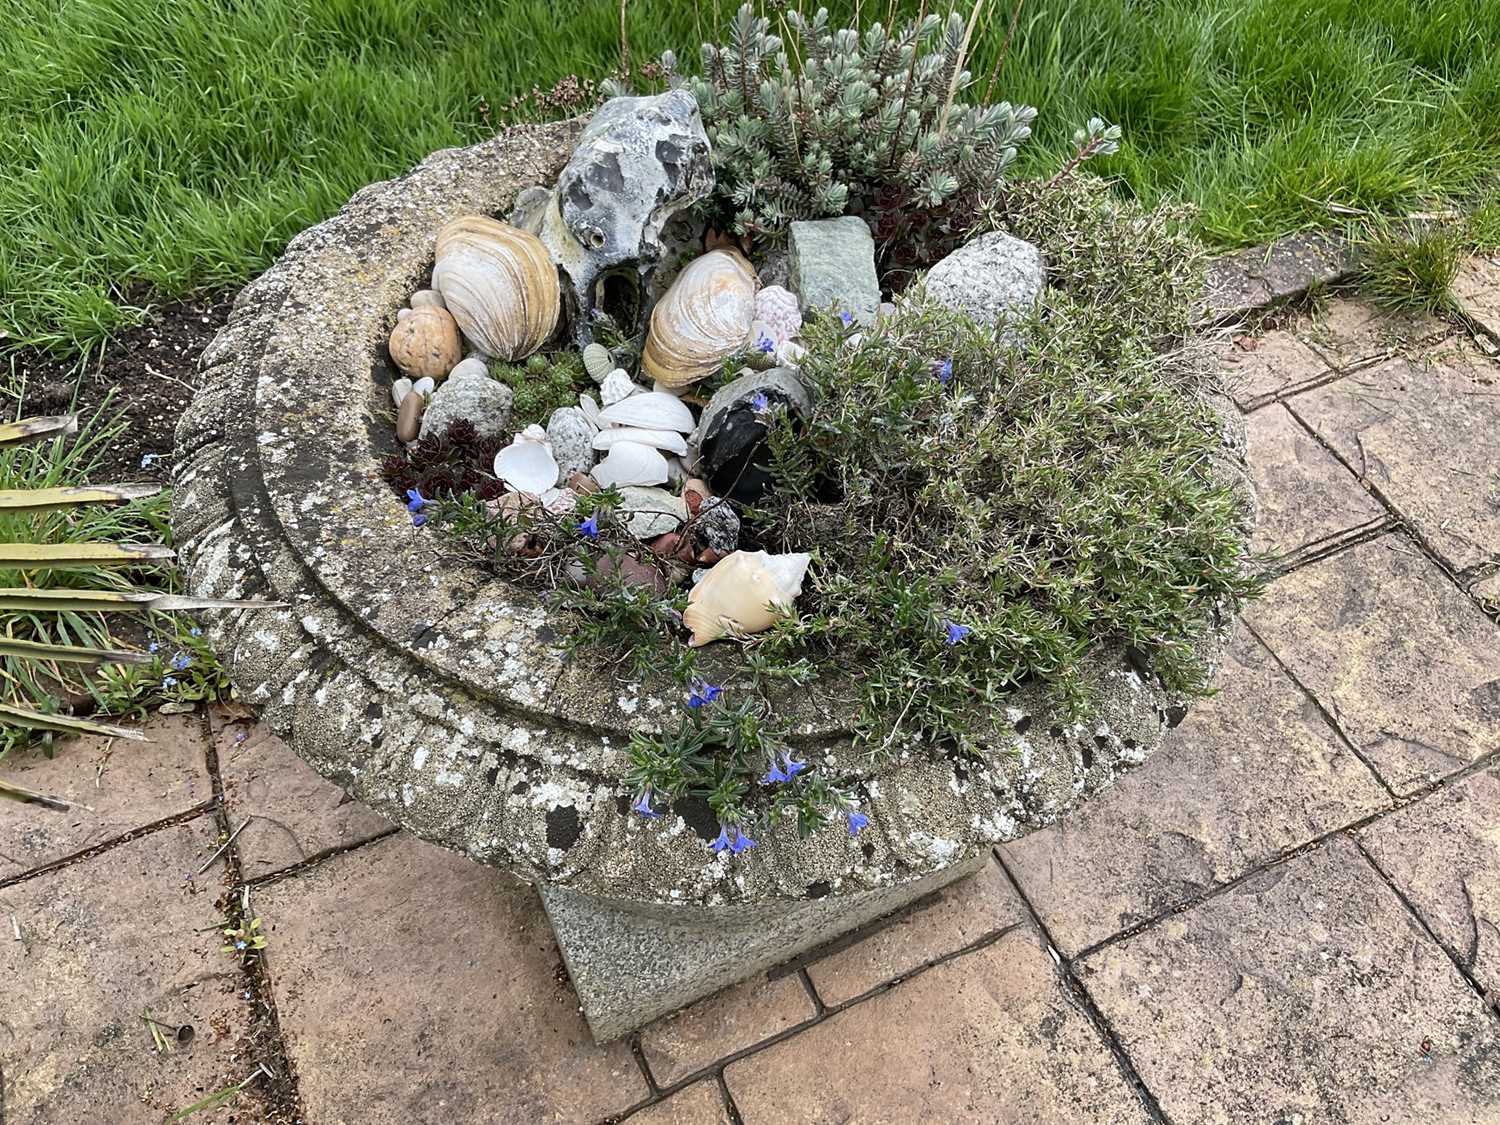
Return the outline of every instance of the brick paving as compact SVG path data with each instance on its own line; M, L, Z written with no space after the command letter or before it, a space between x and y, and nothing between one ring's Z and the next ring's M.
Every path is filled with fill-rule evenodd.
M505 875L401 834L315 775L265 730L224 710L151 720L149 747L80 739L54 757L5 762L7 778L87 804L64 815L0 805L0 1123L150 1123L238 1083L244 1091L189 1121L343 1124L631 1121L635 1125L1015 1122L1098 1123L1500 1123L1500 474L1500 264L1466 264L1453 319L1388 318L1348 298L1225 335L1223 360L1248 423L1251 466L1265 512L1255 542L1275 578L1245 616L1216 685L1150 763L1062 824L1001 849L981 874L816 956L731 989L602 1049L591 1041L534 892ZM268 948L245 966L221 950L224 920L261 919ZM193 1036L158 1053L142 1014Z

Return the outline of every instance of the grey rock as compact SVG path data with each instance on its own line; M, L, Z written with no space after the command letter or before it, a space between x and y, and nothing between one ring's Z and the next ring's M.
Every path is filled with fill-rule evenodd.
M729 501L719 496L706 500L693 523L693 528L701 545L726 556L737 548L741 525L740 519Z
M546 209L549 205L552 197L551 191L545 187L533 186L520 192L511 211L509 221L512 226L537 234L541 230Z
M563 407L553 411L546 428L547 438L560 469L560 478L565 480L575 473L587 474L594 464L595 457L591 444L597 430L582 409L575 407Z
M673 90L657 96L612 98L597 111L560 176L543 214L539 235L568 280L580 312L597 307L596 284L604 273L629 265L637 287L663 256L662 229L676 213L708 195L714 185L709 144L694 97L686 90ZM575 333L578 343L587 343L591 333L588 316L577 315Z
M483 438L504 436L510 419L513 396L510 388L484 374L477 374L472 369L461 371L455 368L455 372L438 386L422 419L420 437L425 438L434 433L441 434L456 420L465 419L471 422Z
M766 493L772 478L762 453L769 413L783 408L797 415L806 415L811 409L810 395L794 369L781 367L764 371L747 371L715 393L704 410L698 426L689 440L689 466L712 485L715 492L745 503L752 503ZM756 411L754 402L761 393L765 395L766 411Z
M1043 258L1036 246L1003 232L993 232L978 237L948 255L933 266L926 276L926 292L946 307L966 314L983 326L1001 325L1001 338L1014 343L1018 338L1021 324L1032 316L1039 304L1045 283Z
M839 218L794 222L789 227L789 287L798 295L804 312L849 313L857 323L868 326L874 324L881 297L875 266L874 242L868 225L859 216L844 216Z
M620 514L625 516L625 529L638 539L645 540L674 531L687 521L689 514L685 501L664 489L640 486L621 486L619 490L621 498Z

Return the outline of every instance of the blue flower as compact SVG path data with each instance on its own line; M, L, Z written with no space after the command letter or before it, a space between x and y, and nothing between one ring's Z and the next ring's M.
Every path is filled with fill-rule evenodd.
M600 532L599 529L597 515L591 515L576 525L576 529L585 536L592 540L597 540Z
M945 625L945 643L950 646L956 645L965 639L972 631L971 627L948 621Z
M429 518L423 512L415 512L412 517L412 522L414 527L423 527Z
M783 759L785 763L785 771L788 779L793 778L808 768L806 762L794 761L788 753Z
M202 636L202 630L198 627L194 627L189 630L189 635L195 638Z
M413 488L406 491L407 501L407 510L412 513L419 513L432 502L423 497L418 489Z
M848 821L848 830L851 838L857 835L859 831L865 827L868 823L868 816L858 811L850 810L847 815Z
M842 311L839 315L842 323L845 328L852 326L854 318L848 311Z
M765 784L789 782L799 774L807 769L807 763L793 760L789 754L783 754L779 764L773 759L771 768L761 781Z
M732 830L721 822L721 830L718 837L711 843L711 848L716 855L727 849L736 856L756 846L756 842L746 834L740 826L736 825Z
M718 836L711 844L711 850L716 854L721 853L732 846L728 834L728 827L721 823L721 830Z
M243 940L236 940L234 944L236 950L244 951L247 947L247 943Z
M770 407L769 399L766 393L762 391L755 394L752 398L750 404L756 413L766 413Z
M694 710L714 702L723 694L723 687L699 680L695 682L690 692L687 705Z
M953 362L951 356L937 366L935 373L939 381L942 385L947 386L952 377L953 371Z
M775 345L774 341L762 333L756 343L756 349L763 354L770 355L775 351Z
M781 765L773 759L771 767L767 774L762 779L762 784L781 783L787 782L790 779L786 772L782 769Z
M159 651L159 644L153 641L149 644L148 649L149 653L154 654Z
M662 815L651 808L650 802L651 792L649 788L642 792L638 798L631 806L632 810L647 818L653 819L658 818Z
M756 846L756 842L751 838L740 828L736 826L734 842L730 845L732 854L738 855L747 850Z
M162 681L162 685L164 688L168 688L176 686L178 682L173 676L165 676Z
M177 671L185 671L192 663L191 657L186 654L179 652L174 658L172 662L173 669Z
M148 452L142 456L140 464L141 469L148 469L154 466L160 462L162 458L161 454Z

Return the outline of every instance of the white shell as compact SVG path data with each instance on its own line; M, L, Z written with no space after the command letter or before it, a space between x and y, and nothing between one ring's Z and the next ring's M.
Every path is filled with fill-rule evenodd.
M555 330L561 306L561 291L557 271L545 246L534 234L487 218L469 215L446 224L437 235L433 283L466 338L482 352L514 362L536 351Z
M488 366L482 358L472 355L455 366L449 374L449 379L461 375L467 375L488 376Z
M626 371L617 368L606 376L600 386L600 397L607 407L638 393L642 393L640 388L633 383Z
M724 558L696 583L688 595L689 604L683 615L684 624L693 632L689 647L698 647L727 635L747 635L763 631L771 626L779 613L791 607L799 595L811 555L800 553L772 556L762 552L735 551Z
M642 358L642 371L659 382L682 387L696 382L716 371L724 359L745 349L749 342L750 326L755 317L756 273L748 261L735 250L716 249L692 261L681 272L653 310Z
M398 408L405 397L413 391L414 383L410 378L402 377L394 380L391 389L391 394L394 405Z
M446 305L440 293L431 289L422 289L414 292L409 302L411 309L415 310L424 307L433 307L446 309Z
M516 437L512 444L499 451L494 460L494 474L513 490L539 496L558 485L559 467L540 427L532 426ZM541 440L531 433L534 429L541 436Z
M430 377L424 377L415 381L412 385L413 392L425 396L430 396L434 393L435 387L435 380Z
M627 485L660 485L668 480L668 469L665 457L657 450L651 447L632 442L619 442L610 448L607 457L592 469L591 474L597 483L604 487Z
M579 394L579 407L590 422L597 428L601 428L603 424L600 419L601 410L598 404L592 396L585 394Z
M601 418L606 424L638 427L643 429L672 430L682 433L689 433L695 428L695 421L690 410L681 400L669 394L658 392L642 392L610 405L601 412Z
M657 430L623 427L617 427L600 431L593 439L592 447L597 450L606 450L621 442L633 442L685 456L687 450L687 442L680 432L668 430Z

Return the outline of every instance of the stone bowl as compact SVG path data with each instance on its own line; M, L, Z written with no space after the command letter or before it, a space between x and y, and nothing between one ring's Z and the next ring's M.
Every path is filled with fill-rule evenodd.
M1060 723L1038 691L1021 688L997 720L992 750L982 762L918 755L875 765L855 750L848 734L856 694L848 675L828 674L806 691L773 702L793 723L798 753L836 775L855 779L870 826L852 838L841 820L804 839L791 827L761 827L757 847L735 857L710 851L718 826L704 801L682 801L653 822L631 813L622 779L631 732L676 728L685 699L672 682L623 683L605 666L564 654L568 619L462 559L430 528L419 531L380 476L380 461L395 452L385 342L403 301L429 278L437 229L461 214L506 215L518 191L556 179L582 126L577 122L512 128L472 148L438 151L405 176L361 189L337 215L292 239L282 259L240 293L226 326L201 356L202 389L178 428L172 525L193 595L278 600L286 608L213 612L206 632L243 699L312 767L412 834L512 872L540 887L597 1035L609 1035L833 936L977 868L992 846L1051 823L1147 757L1187 709L1122 649L1097 651L1089 663L1101 710L1089 727ZM1242 423L1226 406L1222 471L1244 488ZM737 690L737 650L720 644L710 654L713 679ZM612 1009L599 996L628 987L653 999ZM683 968L684 950L695 944L707 967Z

